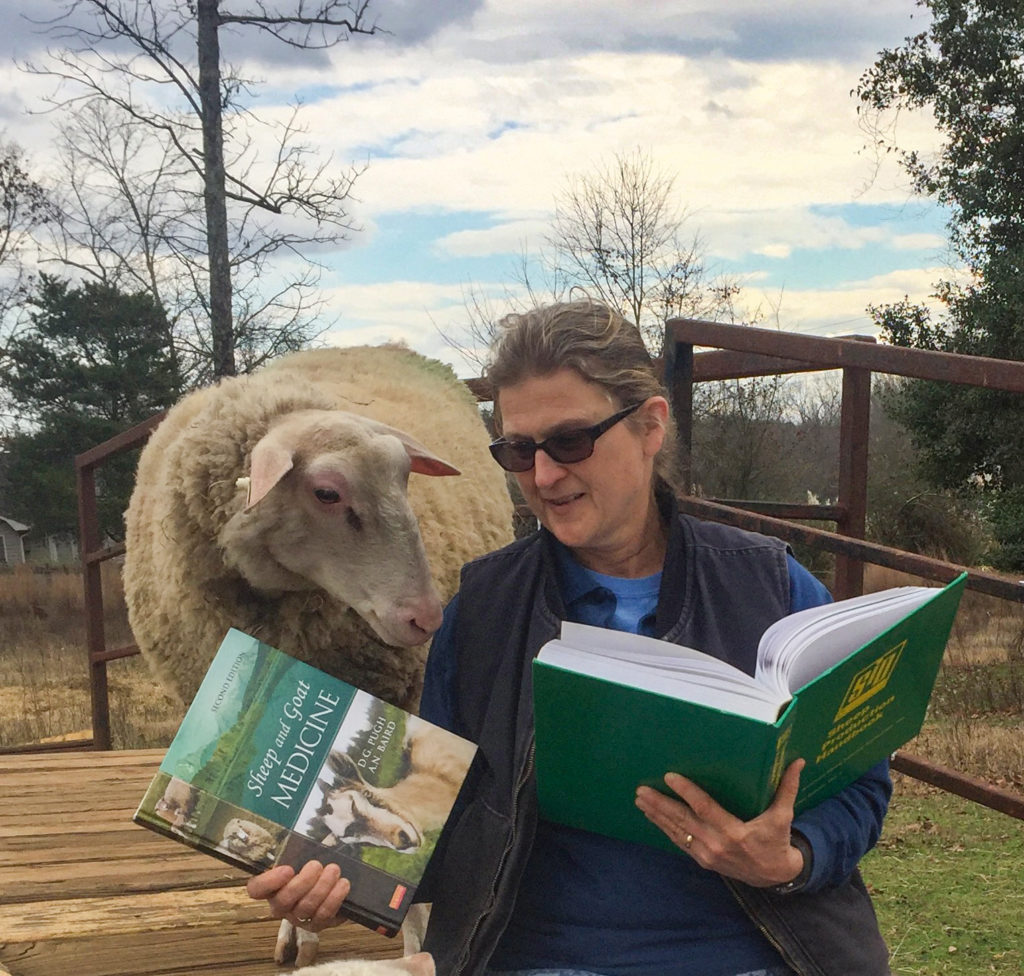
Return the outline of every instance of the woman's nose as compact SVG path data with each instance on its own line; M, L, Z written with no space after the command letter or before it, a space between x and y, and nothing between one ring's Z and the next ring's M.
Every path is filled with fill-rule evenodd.
M563 476L566 470L564 466L555 461L546 451L539 450L535 452L533 473L535 484L539 487L545 487L554 483Z

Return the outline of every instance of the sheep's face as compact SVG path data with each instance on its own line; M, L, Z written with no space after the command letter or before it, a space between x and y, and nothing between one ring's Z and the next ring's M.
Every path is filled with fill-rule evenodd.
M170 822L173 827L182 828L190 818L197 802L198 796L189 783L176 777L172 777L168 783L164 793L156 802L154 806L155 812L162 818Z
M422 833L413 821L389 803L382 793L363 783L349 782L333 787L320 780L320 786L324 793L324 801L318 817L334 837L344 843L385 847L401 853L412 853L419 849L423 841Z
M430 576L417 521L407 498L407 482L411 470L443 475L455 471L421 447L396 431L341 411L302 411L288 416L272 428L253 450L248 506L231 518L220 536L226 560L237 568L255 588L268 591L320 589L357 612L386 644L408 646L424 642L440 623L441 605Z

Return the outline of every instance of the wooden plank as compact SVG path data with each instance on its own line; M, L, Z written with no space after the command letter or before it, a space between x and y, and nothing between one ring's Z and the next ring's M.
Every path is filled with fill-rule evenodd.
M70 812L63 814L59 811L50 811L45 814L24 814L21 818L4 821L0 820L0 838L6 839L43 834L59 836L101 834L124 829L140 831L144 829L132 823L131 819L119 816L115 818L98 818L93 815Z
M0 866L9 861L13 863L19 856L31 853L45 860L49 857L67 857L74 860L89 860L96 856L96 850L112 857L132 857L153 854L169 854L174 850L173 841L147 831L140 841L136 835L143 832L139 825L96 827L90 831L83 830L62 832L65 840L59 851L55 849L52 838L23 827L3 838L3 846L0 850Z
M4 775L5 789L10 790L0 801L0 812L16 809L17 801L45 799L54 804L56 794L66 789L73 789L79 797L96 809L113 809L119 807L134 810L142 796L151 778L149 767L144 767L144 778L136 776L126 781L90 778L83 772L75 771L65 776L64 781L59 783L50 779L53 773L42 774L42 778L28 778L27 782L18 783ZM19 774L18 779L26 778Z
M277 929L274 922L235 922L207 928L162 930L157 936L148 932L101 934L87 939L67 937L12 947L0 943L0 955L9 958L10 976L40 976L100 974L104 976L187 976L204 973L214 976L272 976L276 968L272 958ZM344 958L391 958L401 954L401 940L388 940L356 925L346 925L322 933L319 959Z
M70 772L85 770L96 774L104 770L130 771L134 768L149 766L154 773L167 750L161 749L145 749L147 750L75 751L0 755L0 770L4 771L5 782L9 773L30 772L40 775L53 771L64 777Z
M127 779L122 776L90 776L87 770L73 770L63 774L62 782L56 782L57 773L50 771L38 774L22 773L12 776L4 775L5 787L8 783L10 791L0 801L2 808L12 807L15 800L33 797L46 797L53 801L55 793L67 788L79 788L87 795L91 793L93 802L101 802L113 806L112 800L116 800L117 804L134 808L152 777L159 768L146 765L131 771L131 778Z
M30 834L6 838L0 850L0 867L25 863L44 864L53 862L72 863L93 860L117 860L177 854L176 846L171 840L147 831L141 841L135 834L143 829L135 825L124 828L108 829L90 834L88 842L84 844L78 836L73 841L67 833L63 837L64 843L56 847L53 837Z
M269 918L266 904L248 899L243 886L248 874L132 824L130 817L159 765L163 749L116 753L87 751L0 757L0 976L257 976L270 976L278 923ZM320 959L340 957L385 958L401 955L401 940L388 940L360 926L348 924L322 934Z
M88 897L97 897L122 893L143 893L197 887L221 887L243 883L247 875L205 855L199 860L166 859L158 857L146 859L143 866L135 865L132 870L126 870L124 862L95 861L74 865L51 864L38 867L12 868L1 873L6 888L2 903L16 902L21 903L61 899L76 894ZM73 888L69 888L69 880L73 876Z
M220 925L231 921L269 919L266 904L249 899L243 889L237 887L181 892L162 891L138 894L117 893L107 896L35 901L31 912L25 912L22 905L7 903L0 905L0 930L8 942L27 942L66 937L73 932L76 937L144 931L155 932L180 926L195 928Z
M76 790L76 804L72 811L77 816L90 815L95 818L109 822L129 822L145 791L143 789L129 795L102 797L90 797ZM6 802L0 812L0 823L37 816L45 816L60 808L55 805L55 798L52 789L49 795L25 796L17 808ZM92 787L82 787L83 791Z

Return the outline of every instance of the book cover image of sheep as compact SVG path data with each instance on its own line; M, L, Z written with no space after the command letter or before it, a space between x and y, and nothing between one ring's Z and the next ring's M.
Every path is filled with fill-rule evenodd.
M512 505L503 473L488 458L488 435L472 393L448 366L394 346L311 350L287 355L251 375L230 378L188 395L169 411L142 452L126 520L125 593L135 641L163 684L186 704L191 701L221 639L232 626L373 695L413 712L419 698L428 637L439 623L442 605L455 593L462 564L512 539ZM234 844L254 843L259 818L239 815ZM295 943L286 921L277 952L281 959ZM308 950L297 961L311 962Z

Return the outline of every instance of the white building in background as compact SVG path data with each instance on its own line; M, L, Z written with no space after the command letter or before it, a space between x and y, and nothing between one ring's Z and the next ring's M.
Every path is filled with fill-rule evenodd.
M40 536L32 534L31 527L8 517L0 516L0 568L10 568L27 562L35 566L63 566L79 563L79 543L75 533L69 532Z
M24 540L25 534L29 532L30 527L7 517L0 516L0 566L12 567L26 562L26 554Z

